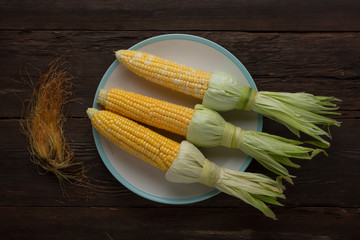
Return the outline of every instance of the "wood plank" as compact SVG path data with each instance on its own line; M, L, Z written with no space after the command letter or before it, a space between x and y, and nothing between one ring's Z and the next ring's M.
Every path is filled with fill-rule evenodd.
M341 116L331 116L336 119L343 119L360 118L360 106L357 104L360 100L360 79L345 79L321 78L317 77L311 78L266 78L260 77L255 79L258 90L263 91L298 92L308 92L316 95L327 96L334 96L342 100L342 102L337 102ZM28 85L29 79L25 79L20 81L10 77L0 77L0 100L3 104L0 105L0 118L18 118L24 114L33 90ZM100 82L100 78L75 78L72 82L72 99L76 100L66 105L66 110L68 118L75 117L86 117L86 109L92 106L96 90ZM178 97L190 98L191 97L173 91L174 95ZM33 79L34 83L37 83L38 79ZM146 83L146 80L138 79ZM157 84L149 83L154 86Z
M43 207L39 208L35 207L21 207L15 208L0 208L0 222L1 226L0 233L8 239L67 239L71 238L94 239L145 239L155 238L160 239L258 239L285 239L289 240L296 239L340 239L345 240L356 239L359 235L358 220L360 216L359 209L351 208L314 208L310 207L277 209L277 216L280 220L274 221L263 216L255 210L238 208L179 208L175 207L165 208L99 208L95 207L85 208Z
M255 80L259 78L285 78L289 81L294 78L308 78L311 82L313 78L356 79L360 79L360 66L359 62L360 48L360 33L255 33L233 32L193 32L182 32L206 38L221 45L232 53L244 64ZM119 49L128 48L142 40L170 32L144 31L104 31L100 32L74 31L0 31L0 50L3 56L0 60L1 77L12 77L27 76L26 71L33 77L39 76L39 72L44 71L51 60L56 56L62 55L67 52L69 56L69 63L72 75L82 78L96 78L101 79L106 70L115 59L113 52Z
M136 195L125 188L113 178L102 162L95 147L89 120L81 119L68 119L66 134L75 153L76 160L83 162L88 166L94 166L88 174L98 180L107 181L105 185L111 189L111 193L95 196L89 199L77 198L76 194L72 194L67 200L63 198L61 190L55 177L51 174L40 175L34 165L30 162L25 139L19 132L19 120L0 120L0 131L2 135L0 142L0 151L2 157L0 161L0 175L2 179L0 183L0 192L2 196L0 200L0 206L114 206L119 207L160 206L164 207L165 205L151 202ZM357 188L360 184L360 176L358 172L360 165L358 160L360 143L357 139L360 134L360 119L353 120L344 120L341 128L332 128L332 145L328 151L329 157L320 155L311 160L294 160L303 166L299 169L289 169L292 174L298 176L295 180L295 186L289 186L286 192L287 200L283 202L286 207L299 206L326 206L349 207L359 207L360 192ZM240 207L249 208L239 200L224 194L219 195L204 202L190 205L198 207ZM264 131L290 138L295 138L285 127L268 120L264 120ZM247 171L270 174L253 160ZM74 193L71 189L68 193Z
M0 136L0 239L175 239L300 239L357 239L360 234L360 177L358 173L360 149L358 138L360 134L360 62L360 2L355 0L303 1L222 0L206 1L183 0L179 3L164 0L142 1L109 0L80 2L74 1L0 1ZM257 210L238 199L222 193L199 203L178 206L156 203L138 196L119 183L106 168L98 154L93 138L90 123L85 114L86 108L92 105L93 97L99 82L105 71L114 60L113 51L122 48L127 48L147 38L167 33L186 33L206 38L223 46L235 55L248 69L260 90L297 92L304 91L320 95L333 95L344 100L339 105L342 116L335 116L342 124L341 128L331 127L333 138L328 152L329 156L319 155L312 160L294 160L303 167L289 171L296 176L294 187L287 184L286 200L280 200L285 206L272 208L278 217L278 222L266 218ZM89 176L102 182L96 182L106 187L106 192L89 195L84 188L68 189L69 197L65 199L56 177L50 173L45 173L31 163L27 148L27 142L20 129L22 110L31 94L31 88L25 84L29 77L35 82L51 60L62 54L66 54L71 74L75 76L72 92L77 100L67 105L66 135L75 154L75 159L90 167ZM291 138L295 138L285 127L265 118L263 131ZM247 171L272 175L253 160Z
M280 34L268 33L249 33L229 32L225 34L221 33L201 32L190 32L208 38L223 45L236 55L249 70L260 90L279 91L306 91L321 95L334 95L339 98L343 99L340 110L345 118L359 118L359 106L355 103L359 100L360 68L358 58L360 54L359 33L321 33L302 34L284 33ZM0 117L20 117L23 101L29 98L32 90L24 82L30 78L35 82L41 72L46 71L47 65L55 56L68 51L70 56L68 60L71 74L75 76L73 89L75 98L80 100L71 104L69 112L70 116L79 117L84 116L86 107L92 104L93 98L98 84L105 71L114 60L113 51L119 48L126 48L145 38L157 34L153 32L118 32L114 33L104 32L75 32L71 31L59 32L32 32L4 31L0 38L0 50L4 53L4 57L0 59L0 88L0 100L5 103L0 108Z
M131 2L123 0L113 1L100 1L90 0L85 2L69 1L63 1L56 3L38 0L28 1L2 1L0 11L0 29L61 29L84 30L209 30L266 31L360 31L359 13L360 7L358 0L343 1L339 0L319 1L298 1L294 0L268 1L255 0L251 1L203 1L185 0L180 3L160 0L152 1L135 1Z

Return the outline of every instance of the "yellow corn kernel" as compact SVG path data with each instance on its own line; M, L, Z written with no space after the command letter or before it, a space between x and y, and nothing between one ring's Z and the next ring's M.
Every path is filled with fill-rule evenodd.
M102 89L99 93L97 101L108 110L140 122L184 136L186 136L189 124L193 116L195 110L190 108L174 104L164 101L149 97L119 89L114 89L114 88L107 91Z
M174 160L177 156L179 150L180 144L157 133L125 117L106 110L100 111L90 107L87 111L92 124L95 128L98 131L108 139L124 150L165 172L166 172Z
M119 61L130 70L136 74L148 80L180 92L202 99L208 87L211 74L207 72L186 66L149 54L131 50L120 50L116 52L116 56Z

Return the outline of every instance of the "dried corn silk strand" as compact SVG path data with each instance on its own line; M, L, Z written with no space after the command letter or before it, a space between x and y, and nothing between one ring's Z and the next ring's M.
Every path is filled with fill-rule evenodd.
M64 129L65 117L63 113L64 105L70 101L71 93L70 89L72 77L68 74L64 68L64 58L58 58L49 64L48 72L40 76L38 87L33 89L33 94L31 98L25 115L25 119L22 123L22 129L29 141L29 151L33 162L48 172L54 173L58 179L65 195L65 184L75 185L81 187L90 187L89 178L86 176L84 167L81 162L75 162L73 158L74 154L67 141L64 135Z

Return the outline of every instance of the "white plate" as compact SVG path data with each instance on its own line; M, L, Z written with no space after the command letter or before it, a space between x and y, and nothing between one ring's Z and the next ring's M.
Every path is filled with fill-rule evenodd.
M99 153L106 166L116 179L133 192L145 198L158 202L172 204L181 204L198 202L216 195L220 191L198 184L177 184L166 181L164 172L159 170L129 154L116 146L106 139L93 129L94 138ZM191 35L177 34L170 34L150 38L139 43L130 48L153 54L176 62L210 72L214 70L221 70L237 76L243 84L256 89L255 83L246 69L230 52L217 44L206 39ZM102 109L96 102L97 93L100 89L119 88L193 108L195 104L202 101L174 91L143 79L135 75L115 60L104 75L98 87L93 106ZM201 149L204 155L210 160L222 166L237 170L244 171L252 160L239 150L217 147L213 148ZM246 130L261 131L262 127L262 116L251 112L231 111L222 114L226 120L235 124ZM175 136L176 141L181 139Z

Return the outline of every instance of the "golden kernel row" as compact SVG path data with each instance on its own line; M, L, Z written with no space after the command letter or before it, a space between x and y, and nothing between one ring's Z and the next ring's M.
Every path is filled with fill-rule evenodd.
M194 109L188 108L160 100L148 97L138 94L119 89L110 89L107 94L104 106L108 110L125 116L131 119L156 127L185 136L190 122L194 113Z
M108 111L101 111L92 118L92 125L103 135L111 141L126 151L162 170L165 171L169 168L172 162L176 157L179 150L180 144L152 131L149 129L126 118Z
M210 73L172 62L153 55L129 50L124 50L120 53L122 54L121 62L132 71L142 77L165 86L185 93L200 98L202 98L208 88L208 86L211 74Z

